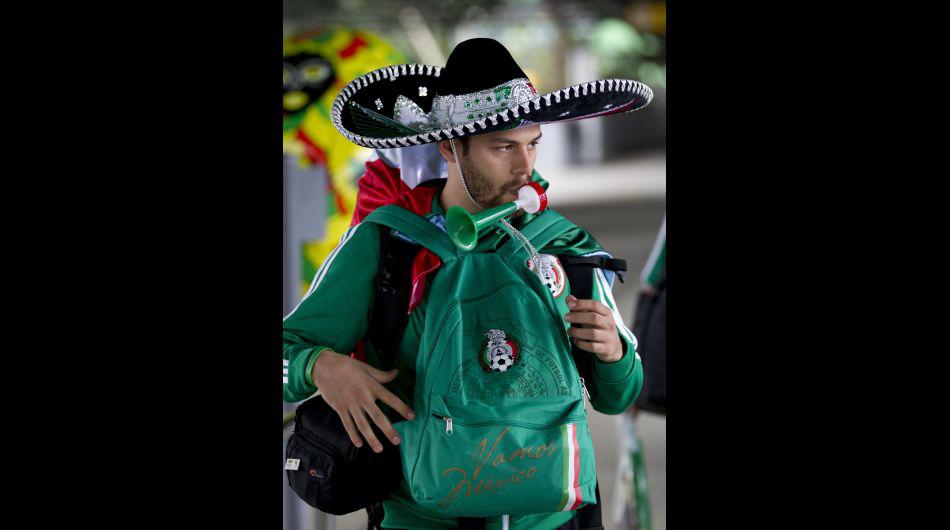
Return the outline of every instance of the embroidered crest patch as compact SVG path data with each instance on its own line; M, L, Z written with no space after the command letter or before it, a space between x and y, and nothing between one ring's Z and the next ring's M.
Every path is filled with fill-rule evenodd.
M487 372L505 372L520 362L520 347L513 337L509 337L504 331L497 329L491 329L484 335L489 339L484 342L479 355L479 361L483 369Z
M542 271L539 277L555 298L559 297L564 291L566 284L566 274L562 266L556 256L548 254L540 254ZM529 258L526 263L531 272L535 271L534 263Z

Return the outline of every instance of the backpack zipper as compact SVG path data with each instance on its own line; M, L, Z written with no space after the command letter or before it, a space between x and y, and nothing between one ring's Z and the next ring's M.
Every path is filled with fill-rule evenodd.
M445 427L445 431L447 435L453 435L453 419L450 417L443 416L436 413L432 413L433 416L441 420L445 421L446 425Z
M584 394L587 398L590 401L591 397L585 383L585 379L583 377L579 377L582 387Z
M470 427L479 427L499 425L506 425L541 431L552 430L561 427L562 424L546 425L510 420L499 419L490 421L480 422L464 422L458 424ZM446 434L452 435L453 431L453 426L455 422L453 418L433 412L432 416L446 423ZM584 416L573 416L565 419L564 421L573 422L584 420Z

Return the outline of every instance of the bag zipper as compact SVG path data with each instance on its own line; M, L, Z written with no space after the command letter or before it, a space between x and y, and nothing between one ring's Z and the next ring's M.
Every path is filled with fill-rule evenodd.
M506 420L502 419L482 422L458 422L453 418L433 412L432 416L446 423L446 434L452 435L454 431L454 424L457 424L469 427L478 427L500 425L516 426L533 430L551 430L559 427L563 424L549 425L545 425L519 421L515 420ZM565 418L565 422L575 422L585 419L582 415Z
M583 377L579 377L583 392L589 402L591 399L591 397L585 383L585 379Z
M432 413L433 416L445 422L446 426L445 427L445 431L447 435L453 435L453 418L445 416L440 415L436 413Z

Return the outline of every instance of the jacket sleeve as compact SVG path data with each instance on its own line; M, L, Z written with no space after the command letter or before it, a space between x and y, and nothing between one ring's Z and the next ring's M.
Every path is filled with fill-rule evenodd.
M294 310L283 319L283 397L285 402L295 402L308 398L318 390L310 378L313 365L322 351L328 347L339 353L348 353L354 350L357 342L366 333L373 296L373 281L376 274L379 252L378 225L363 223L347 229L336 248L327 257L314 276L309 290Z
M616 362L604 363L591 354L591 380L587 383L594 409L605 414L621 414L633 404L640 392L643 381L643 371L640 357L637 352L637 340L631 331L625 326L611 292L611 285L602 269L595 268L591 270L594 276L592 298L602 303L610 309L623 346L623 356Z
M637 341L634 335L624 324L612 295L611 287L615 274L611 271L605 271L599 268L590 268L592 289L591 298L600 302L611 310L624 352L621 359L612 363L605 363L598 360L595 355L575 348L575 361L587 387L594 409L605 414L620 414L632 405L638 396L643 385L643 371L641 361L637 351ZM590 233L578 226L573 230L568 230L545 247L545 252L585 256L602 255L609 255Z

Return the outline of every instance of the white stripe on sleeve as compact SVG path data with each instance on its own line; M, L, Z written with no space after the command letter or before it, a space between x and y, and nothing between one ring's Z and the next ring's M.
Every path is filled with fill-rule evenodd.
M346 244L352 237L360 225L356 225L345 232L336 248L331 252L321 265L314 277L308 291L297 305L283 320L286 321L289 317L293 315L300 306L319 286L336 257Z
M666 216L664 215L660 230L652 248L646 264L641 274L641 281L648 284L647 279L655 266L665 242L666 220Z
M601 296L600 302L610 308L614 317L616 327L622 336L628 340L636 351L638 343L634 335L625 325L618 311L610 289L607 285L607 281L604 276L603 271L599 268L595 268L595 277Z

